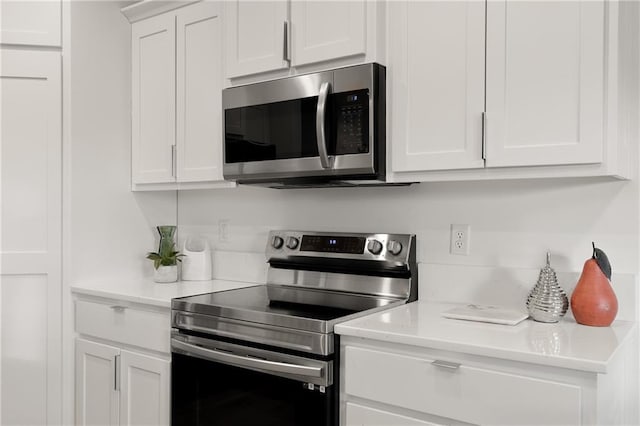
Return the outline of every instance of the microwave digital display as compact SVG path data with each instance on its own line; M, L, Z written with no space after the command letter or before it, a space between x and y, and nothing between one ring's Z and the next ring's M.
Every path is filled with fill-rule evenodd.
M337 93L332 95L333 108L333 112L335 120L334 149L335 154L356 154L369 152L369 93L367 89L353 92Z

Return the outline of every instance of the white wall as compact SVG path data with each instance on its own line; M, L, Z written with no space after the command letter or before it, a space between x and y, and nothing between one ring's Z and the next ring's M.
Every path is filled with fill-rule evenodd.
M580 271L583 263L591 254L591 240L607 252L616 271L633 273L637 272L638 252L638 184L634 181L620 181L601 179L544 179L546 180L465 182L420 184L408 187L295 190L276 190L247 187L234 189L179 192L179 223L184 235L200 233L206 234L217 249L263 251L267 231L273 228L290 228L306 230L371 231L415 233L418 239L418 261L431 263L499 266L521 268L542 267L547 249L552 252L554 266L559 270ZM469 256L449 255L449 226L455 222L471 225L471 252ZM217 232L218 220L228 220L230 242L219 242Z
M129 2L75 1L71 4L71 134L69 211L70 215L70 269L67 279L71 284L89 280L117 277L133 278L152 275L151 262L145 259L145 253L156 248L156 225L176 224L176 191L137 193L130 192L131 88L131 54L130 25L119 9Z

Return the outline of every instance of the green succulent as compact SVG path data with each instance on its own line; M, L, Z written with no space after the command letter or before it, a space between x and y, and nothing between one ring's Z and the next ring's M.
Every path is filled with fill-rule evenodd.
M154 261L154 268L157 269L161 266L169 266L176 265L181 259L185 255L175 250L175 243L169 244L161 245L159 252L148 252L146 258Z

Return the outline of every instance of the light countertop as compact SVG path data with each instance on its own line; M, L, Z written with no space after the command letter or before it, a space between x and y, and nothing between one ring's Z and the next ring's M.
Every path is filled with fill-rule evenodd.
M335 332L345 336L369 338L385 342L456 352L592 372L605 373L615 353L637 328L636 322L616 321L609 327L591 327L578 324L572 319L564 318L558 323L550 324L540 323L528 319L514 326L494 324L443 318L440 313L458 305L419 301L335 325Z
M257 283L223 280L197 281L182 281L171 283L156 283L150 280L140 279L138 280L118 280L107 283L103 282L87 283L78 284L71 287L71 291L75 294L102 297L162 307L170 308L172 298L174 298L251 286L261 285Z

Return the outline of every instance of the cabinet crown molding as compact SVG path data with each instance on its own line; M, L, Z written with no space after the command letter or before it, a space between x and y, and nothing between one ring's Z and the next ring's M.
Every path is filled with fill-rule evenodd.
M130 23L136 22L159 14L195 3L202 0L173 0L169 1L159 0L141 0L121 9L121 13L127 18Z

